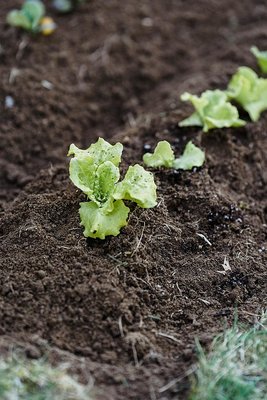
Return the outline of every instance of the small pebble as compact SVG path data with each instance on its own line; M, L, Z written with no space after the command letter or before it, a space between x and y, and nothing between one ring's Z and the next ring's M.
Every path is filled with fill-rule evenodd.
M54 86L52 83L47 80L43 80L42 79L41 84L44 88L48 90L52 90Z
M15 103L15 102L13 98L13 97L10 96L6 96L5 99L5 108L10 109L14 107Z
M36 273L37 276L42 279L43 278L46 276L46 272L43 270L38 270Z
M147 151L151 151L151 145L147 144L144 144L143 149L143 150L147 152Z
M147 17L145 18L143 18L141 22L142 24L142 26L147 27L152 27L153 25L153 20L151 18Z

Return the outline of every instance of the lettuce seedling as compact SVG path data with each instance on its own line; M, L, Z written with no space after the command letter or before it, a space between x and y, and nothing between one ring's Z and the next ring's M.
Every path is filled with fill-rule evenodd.
M174 160L173 167L175 169L190 170L194 167L200 167L204 164L205 158L205 152L203 151L198 147L191 142L193 141L189 141L186 145L183 154L178 158Z
M143 159L144 163L148 166L154 168L161 167L172 168L175 157L174 158L174 153L168 141L160 141L157 145L155 149L153 154L149 153L144 154Z
M251 49L252 54L256 57L258 64L260 68L263 73L267 73L267 51L260 51L256 46L252 46Z
M194 126L202 126L205 133L210 129L228 127L239 127L245 125L245 121L240 120L237 108L228 102L227 96L222 90L207 90L199 97L186 92L181 97L181 101L190 101L195 108L195 112L189 117L179 123L179 127Z
M22 28L29 31L34 32L38 31L39 25L41 20L45 14L45 7L41 0L26 0L22 6L20 10L13 10L7 14L7 20L8 23L13 26Z
M228 86L227 93L230 99L234 100L242 106L248 113L252 121L256 121L259 119L261 112L267 109L267 79L259 78L255 72L251 68L247 67L240 67L234 75L231 80Z
M7 22L12 26L18 27L33 33L41 32L45 35L49 35L55 30L56 26L53 20L49 17L45 17L45 6L41 0L26 0L22 6L20 10L13 10L7 14Z
M120 178L119 163L120 165L123 148L121 143L111 145L100 137L97 142L93 144L86 150L81 150L73 144L70 146L68 155L74 155L70 162L70 178L75 185L84 192L90 201L86 202L80 203L80 215L81 223L84 227L84 236L87 237L103 239L108 235L117 236L121 228L127 225L127 220L130 209L125 205L123 200L129 200L136 203L142 208L153 208L156 204L156 187L152 173L146 171L139 165L130 166L123 180L119 182Z
M85 0L54 0L53 2L53 6L58 12L63 13L67 13L72 11L79 5L85 2Z
M175 159L174 153L168 141L160 141L157 145L153 154L149 153L144 154L143 159L144 163L149 167L164 167L169 168L186 170L190 170L194 167L198 167L202 166L205 160L205 153L199 148L190 141L187 144L183 153L179 158Z

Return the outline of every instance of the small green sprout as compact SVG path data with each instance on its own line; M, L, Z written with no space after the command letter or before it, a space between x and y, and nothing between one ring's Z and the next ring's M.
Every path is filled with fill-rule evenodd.
M182 155L178 158L174 160L173 167L175 169L190 170L194 167L200 167L204 164L205 158L205 152L192 143L192 141L189 141L186 145L186 146Z
M45 6L41 0L25 0L24 4L22 5L21 10L13 10L7 14L7 21L11 26L18 27L33 33L41 32L45 35L49 35L55 30L56 26L53 20L49 17L45 17Z
M173 167L173 163L175 158L174 153L168 141L160 141L157 145L155 149L153 155L152 153L148 153L144 154L143 159L144 163L149 167L155 168L160 167L172 168Z
M195 112L189 117L179 123L179 127L194 126L202 126L205 133L210 129L229 127L240 127L245 125L245 121L239 119L239 116L237 108L228 102L227 95L222 90L207 90L199 97L186 92L181 97L181 101L190 101L195 108Z
M263 73L267 73L267 51L260 51L256 46L252 46L251 49L252 54L256 57L258 64L260 68Z
M22 6L21 10L14 10L9 13L7 17L7 22L11 25L16 27L20 27L26 30L34 32L38 30L41 19L45 16L45 7L42 1L36 0L26 0Z
M34 360L29 360L20 355L14 353L5 358L0 358L0 396L1 400L77 400L92 400L91 389L90 385L82 385L74 378L69 375L65 364L57 367L53 367L47 362L42 359Z
M190 141L187 143L183 153L179 158L175 159L174 153L170 145L167 141L160 141L157 145L153 154L149 153L144 154L143 159L146 166L155 168L156 167L161 167L186 170L190 170L194 167L201 167L205 160L205 153L199 148Z
M79 5L85 2L85 0L53 0L53 6L58 12L63 13L67 13L72 11Z
M134 202L142 208L153 208L156 204L156 187L152 173L146 171L139 165L130 166L123 180L119 182L120 176L119 163L120 165L123 148L121 143L111 145L100 137L97 142L93 144L86 150L81 150L73 144L70 147L68 155L74 155L70 162L70 178L75 185L84 192L91 201L80 203L80 212L81 224L85 227L84 236L87 237L103 239L109 235L116 236L120 233L120 229L127 225L127 220L130 209L125 205L123 200L129 200Z
M227 93L230 99L234 100L242 106L248 113L252 121L256 122L259 118L261 113L262 112L267 109L267 79L259 78L255 72L251 68L247 67L240 67L234 75L229 83Z

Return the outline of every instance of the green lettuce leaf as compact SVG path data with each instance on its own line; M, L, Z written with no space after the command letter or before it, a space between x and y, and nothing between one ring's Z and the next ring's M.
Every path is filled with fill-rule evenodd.
M96 165L99 165L106 161L112 162L115 166L119 166L123 149L123 144L119 143L112 145L106 141L102 138L99 138L97 142L91 145L88 149L84 150L80 149L72 143L69 149L68 156L72 155L77 156L82 155L80 154L85 154L91 157Z
M74 158L70 162L70 178L76 187L83 191L88 197L88 198L96 203L100 206L107 202L109 203L104 205L109 208L113 201L112 195L115 189L115 185L118 181L120 177L119 168L115 166L111 161L107 161L98 166L89 155L84 154Z
M263 73L267 73L267 51L260 51L256 46L252 46L251 49L252 54L256 57L258 64L260 68Z
M79 154L79 156L75 157L70 160L70 165L69 170L70 178L74 185L84 192L91 200L95 200L94 191L96 171L97 171L97 165L94 164L94 159L87 154Z
M180 157L174 160L173 164L173 168L175 169L190 170L194 167L201 167L203 164L205 160L205 154L202 150L192 143L190 140L187 144L183 153Z
M53 0L53 6L58 12L63 13L67 13L74 10L77 6L85 2L87 0Z
M114 145L112 145L100 137L96 143L91 145L87 151L93 158L95 163L99 165L104 162L108 161L112 162L115 166L119 166L123 149L123 145L121 143L117 143Z
M185 119L180 122L179 125L181 127L193 126L197 126L201 127L204 126L204 122L202 120L200 116L197 112L193 112L192 115ZM183 99L187 98L184 95Z
M10 25L34 32L39 28L40 20L44 17L45 13L45 7L42 1L36 0L26 0L22 6L21 10L14 10L7 14L7 21Z
M108 202L107 208L112 204L113 199L112 194L120 177L118 165L121 159L122 145L119 143L113 146L104 140L100 138L97 143L93 144L86 150L81 150L73 144L70 147L68 155L74 155L70 162L69 172L71 181L88 196L88 198L98 204L103 206L104 203Z
M7 23L12 26L22 28L30 31L32 27L31 21L29 19L25 14L18 10L13 10L9 12L7 16Z
M128 206L127 208L121 199L113 203L113 208L111 212L105 213L105 211L94 202L88 202L80 203L80 208L79 212L81 221L81 223L84 227L84 236L94 238L105 239L106 236L110 235L117 236L120 232L121 228L127 225L127 221L129 210Z
M259 78L255 72L251 68L247 67L240 67L234 75L231 80L228 86L227 93L230 99L234 100L242 106L248 113L252 121L256 121L259 119L261 112L267 109L267 79Z
M85 193L90 198L91 194L95 191L95 188L103 187L103 176L101 179L102 183L95 181L100 179L100 171L104 171L105 180L115 183L119 178L119 171L118 166L121 160L121 157L123 146L119 143L113 146L100 137L97 142L84 151L73 144L70 145L68 156L74 155L70 162L70 177L73 183ZM97 174L98 169L102 164L106 165L100 169L99 173ZM108 176L108 171L110 172L110 176ZM114 174L116 178L114 181ZM103 193L99 196L102 197Z
M199 97L186 92L181 97L182 101L190 101L195 108L195 112L189 117L179 123L179 127L194 126L203 126L204 133L210 129L228 127L239 127L245 125L245 121L240 120L237 108L228 102L227 96L222 90L207 90Z
M157 145L155 149L153 154L149 153L144 154L143 159L144 162L147 166L156 168L157 167L162 167L171 168L173 164L174 158L174 154L172 149L170 145L167 141L160 141Z
M156 192L156 186L154 181L153 174L147 171L140 165L136 164L135 166L130 166L122 182L119 182L116 187L115 191L113 195L115 199L121 199L130 200L136 203L143 208L151 208L155 206L157 197Z
M115 166L112 162L106 161L99 166L96 171L94 189L93 187L94 197L96 201L99 205L105 206L107 211L112 209L112 205L114 200L113 193L115 189L115 184L119 181L120 175L119 168Z
M30 19L32 27L32 30L35 30L38 26L42 17L44 17L45 13L45 7L42 1L36 0L27 0L22 7L22 12Z
M71 0L53 0L53 7L58 11L62 13L66 13L72 11L73 7L72 2Z

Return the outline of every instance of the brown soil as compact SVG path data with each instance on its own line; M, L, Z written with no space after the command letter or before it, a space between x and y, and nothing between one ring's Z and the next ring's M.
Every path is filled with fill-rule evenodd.
M83 373L92 373L98 391L97 398L108 400L186 399L188 392L187 372L195 360L194 340L197 335L205 345L219 331L231 322L237 309L242 321L251 321L266 303L267 293L266 250L267 219L266 186L267 117L266 112L258 123L248 123L245 128L217 130L205 135L199 129L180 129L176 124L192 110L177 99L184 90L199 92L208 88L223 87L238 65L257 67L249 51L250 45L267 48L266 7L263 1L248 1L236 2L213 0L189 1L137 0L91 0L76 13L65 16L55 16L59 27L52 37L28 37L4 24L6 12L19 3L15 0L0 5L1 61L0 106L0 227L1 249L0 280L0 321L1 346L18 344L26 346L28 356L37 357L45 351L44 341L55 351L66 350L82 362ZM158 187L159 206L150 210L133 209L129 223L120 236L102 241L85 239L79 226L78 205L83 196L69 183L66 151L71 142L87 147L99 135L125 144L123 169L132 163L141 162L144 144L154 146L158 140L168 139L179 155L189 138L206 150L207 160L204 168L192 172L154 171ZM15 106L8 110L4 104L6 95L14 97ZM232 270L222 275L224 259L228 261ZM45 89L41 83L45 79L53 84L52 90ZM163 387L177 377L169 388Z

